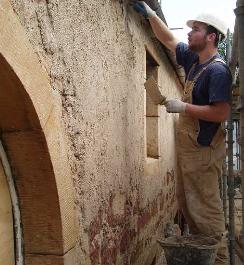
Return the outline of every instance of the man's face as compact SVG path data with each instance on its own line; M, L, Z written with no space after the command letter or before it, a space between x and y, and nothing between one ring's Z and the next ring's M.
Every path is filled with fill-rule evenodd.
M189 49L191 49L193 51L198 53L205 49L205 48L207 44L207 28L206 24L199 22L194 22L193 25L192 29L188 34L188 39Z

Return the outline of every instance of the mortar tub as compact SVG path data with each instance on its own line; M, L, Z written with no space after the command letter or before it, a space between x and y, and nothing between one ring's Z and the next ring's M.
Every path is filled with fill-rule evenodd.
M167 263L167 265L214 265L219 242L213 238L204 236L194 235L188 236L175 236L167 238L164 240L158 240L159 245L160 244L164 251Z

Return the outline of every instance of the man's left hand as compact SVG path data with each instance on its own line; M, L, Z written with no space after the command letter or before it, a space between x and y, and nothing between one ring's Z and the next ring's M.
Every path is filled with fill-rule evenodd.
M176 99L170 99L165 103L166 111L169 113L181 113L185 112L186 107L187 103L180 101L182 100Z
M150 18L156 16L157 16L155 11L150 8L144 1L138 1L135 0L131 1L130 5L132 5L135 11L136 11L140 14L144 16L146 18Z

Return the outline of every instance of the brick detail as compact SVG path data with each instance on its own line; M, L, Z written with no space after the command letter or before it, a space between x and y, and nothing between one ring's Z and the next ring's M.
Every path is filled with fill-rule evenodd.
M118 256L123 256L123 264L134 264L146 247L150 247L153 235L142 234L146 228L150 227L150 223L153 227L153 232L156 233L157 229L163 226L164 222L166 222L166 216L171 217L174 213L171 214L171 211L175 211L175 191L174 170L166 173L165 179L167 179L167 185L165 192L161 191L154 200L148 203L147 207L143 208L139 208L139 196L133 203L131 198L126 198L124 201L123 213L117 214L113 214L113 205L115 197L115 194L111 194L105 208L100 207L97 215L90 224L88 231L90 250L90 259L92 265L102 264L103 265L115 264Z

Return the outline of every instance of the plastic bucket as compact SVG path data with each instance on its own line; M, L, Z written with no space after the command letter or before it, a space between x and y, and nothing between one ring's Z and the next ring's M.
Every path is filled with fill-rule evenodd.
M164 250L165 255L167 263L167 265L214 265L217 251L218 247L218 241L212 238L196 235L189 236L184 236L180 237L178 236L170 237L164 240L157 240Z

